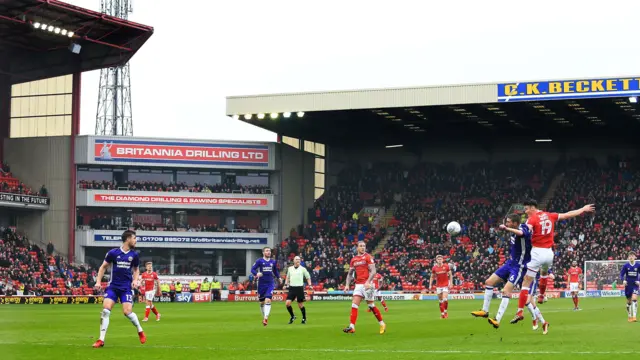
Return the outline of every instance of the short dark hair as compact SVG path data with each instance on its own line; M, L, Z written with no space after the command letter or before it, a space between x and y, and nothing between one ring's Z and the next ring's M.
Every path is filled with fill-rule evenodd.
M123 243L125 242L131 237L136 235L136 232L132 230L128 230L124 231L121 237L121 239Z
M532 206L537 208L538 206L538 202L536 200L532 199L528 199L524 201L523 205L526 206Z
M517 214L509 214L511 215L507 216L507 219L511 220L512 222L519 223L521 222L521 215Z
M635 251L630 251L628 255L628 256L632 255L637 256Z
M269 249L271 250L271 248L267 246L265 247L263 247L262 252L264 252L264 250Z

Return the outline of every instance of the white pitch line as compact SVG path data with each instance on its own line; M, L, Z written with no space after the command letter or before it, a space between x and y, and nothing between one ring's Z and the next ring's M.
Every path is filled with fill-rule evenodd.
M294 352L298 351L315 353L375 353L398 354L489 354L498 355L513 354L536 355L600 355L637 354L637 351L516 351L485 351L463 350L421 350L417 349L413 350L363 349L333 349L311 348L239 348L217 347L195 346L153 345L119 345L111 346L107 343L106 347L117 349L120 348L128 348L142 349L146 348L159 349L192 350L221 351L244 352ZM63 346L81 348L90 348L92 344L88 343L86 345L76 344L48 343L8 342L0 341L1 345L17 345L40 346Z

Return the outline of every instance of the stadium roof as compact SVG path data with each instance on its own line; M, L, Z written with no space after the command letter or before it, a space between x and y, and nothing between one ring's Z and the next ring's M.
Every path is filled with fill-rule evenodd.
M257 126L284 135L332 145L339 144L362 145L420 144L461 140L487 144L498 141L571 140L589 138L601 140L613 137L625 141L637 142L635 135L640 129L640 111L635 96L640 96L640 80L636 77L522 82L429 87L343 91L227 97L227 114ZM270 117L271 112L279 114L275 120ZM285 111L292 113L290 117L284 118ZM256 114L267 114L260 120ZM305 112L301 118L297 112Z
M12 84L116 66L125 64L153 34L153 28L117 18L54 0L1 0L0 5L0 73L11 75ZM81 46L79 55L74 53L68 48L73 42Z

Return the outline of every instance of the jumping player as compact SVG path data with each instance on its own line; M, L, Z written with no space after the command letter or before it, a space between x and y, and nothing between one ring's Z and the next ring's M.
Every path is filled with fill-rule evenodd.
M295 256L294 261L294 265L289 267L287 271L285 285L288 289L288 295L286 301L286 307L291 317L290 318L289 324L292 324L296 319L291 304L293 300L296 300L299 308L302 314L302 324L306 324L307 319L306 316L306 309L304 305L305 300L304 281L306 279L308 287L311 288L312 284L309 272L305 267L301 266L301 259L299 256Z
M442 319L448 319L448 297L449 287L452 287L452 279L453 277L452 272L448 264L444 264L444 259L442 255L436 255L436 264L433 268L429 282L429 288L433 288L434 277L436 280L436 291L439 301L440 311Z
M277 261L271 258L271 250L269 247L263 248L263 258L257 259L250 272L255 276L258 286L258 295L260 304L261 312L263 316L263 326L267 326L271 308L271 302L273 291L275 287L275 281L282 282L277 265Z
M637 322L637 312L638 308L637 297L640 285L640 264L635 262L636 256L634 252L630 252L628 256L629 262L624 265L621 270L620 277L625 288L625 296L627 300L627 304L628 322Z
M503 227L517 229L518 231L511 231L513 234L510 238L509 260L499 268L486 280L483 307L481 311L475 311L471 313L474 317L480 317L489 318L490 303L493 296L493 288L502 282L506 282L502 292L502 300L496 318L487 320L497 329L510 300L512 292L515 286L521 284L526 270L526 264L530 261L531 241L531 234L527 225L520 223L521 215L513 214L508 216Z
M386 330L386 324L384 323L382 315L379 310L375 305L374 300L375 289L372 283L376 274L376 269L373 258L366 252L366 243L360 240L357 247L357 254L351 260L349 269L346 280L345 291L348 291L351 281L355 275L355 287L353 292L351 313L350 318L350 325L343 330L344 333L355 333L355 326L358 315L358 309L361 302L364 298L380 325L380 335L384 334Z
M111 273L109 285L107 286L104 298L100 324L100 337L93 345L94 348L99 348L105 345L104 341L109 324L111 311L115 303L119 300L122 304L123 313L137 329L139 339L142 344L146 343L146 338L137 316L132 310L133 304L133 288L138 287L139 269L139 259L138 254L134 251L136 243L136 232L128 230L121 235L122 246L111 250L106 254L105 259L98 272L96 284L96 289L101 289L101 281L107 268L111 267Z
M561 214L542 211L537 209L537 202L534 200L529 200L524 203L525 212L528 216L527 224L532 232L532 241L531 260L527 265L527 272L523 281L519 297L518 310L512 322L515 323L524 319L523 314L523 310L529 297L529 292L531 285L538 273L542 270L541 278L546 278L548 268L552 267L554 256L552 248L554 244L554 233L555 225L558 220L564 220L579 216L586 212L594 212L595 208L593 204L587 205L580 209ZM544 299L544 295L546 290L546 282L541 282L540 291L540 298ZM543 325L546 326L548 331L548 322Z
M376 273L376 274L373 281L373 285L376 290L375 293L375 299L380 301L386 313L387 311L388 313L388 308L386 302L383 297L380 291L381 282L384 276L380 273ZM367 312L371 312L371 308L367 308Z
M582 279L582 269L578 266L577 261L574 260L571 267L567 271L568 275L567 279L569 283L569 289L571 293L574 305L574 311L579 311L579 284Z
M156 316L156 321L160 321L161 314L157 310L153 303L154 296L161 296L159 280L157 273L153 271L152 264L153 262L149 261L145 263L146 272L142 273L141 278L143 282L145 294L146 305L145 312L145 316L142 322L147 322L150 312L153 312Z

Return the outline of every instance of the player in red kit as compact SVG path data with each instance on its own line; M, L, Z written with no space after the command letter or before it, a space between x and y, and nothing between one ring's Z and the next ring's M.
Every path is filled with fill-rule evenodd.
M534 200L529 200L524 203L525 212L528 216L527 224L532 233L532 239L531 260L527 265L527 272L523 280L519 297L518 311L511 323L514 324L524 319L523 310L526 304L531 286L537 274L540 273L540 278L546 281L540 281L540 293L538 302L544 301L544 296L547 284L546 280L548 276L548 269L552 266L554 258L553 248L556 222L559 220L564 220L576 217L588 212L594 212L595 208L593 204L587 205L580 209L561 214L542 211L537 209L538 203ZM549 325L548 323L543 323L543 334L547 334Z
M376 290L375 294L375 298L380 300L385 312L388 312L388 308L386 302L383 297L380 291L381 284L382 278L383 280L383 275L379 273L376 273L376 274L373 281L373 285ZM371 312L371 308L367 308L367 312Z
M444 264L444 259L442 255L438 255L436 258L436 265L432 269L429 285L430 290L433 287L434 277L436 282L436 292L438 296L441 316L442 320L448 318L448 297L449 287L452 287L452 272L448 264Z
M352 305L350 320L350 325L342 331L346 333L355 333L355 326L358 314L358 309L360 304L363 299L367 302L368 306L378 321L380 326L380 334L384 334L386 330L386 325L383 320L382 315L374 303L376 290L373 283L376 273L376 268L372 257L366 251L366 243L360 240L357 247L357 254L352 258L346 280L345 291L348 291L351 281L355 277L355 287L353 292Z
M581 280L582 276L582 269L578 266L577 261L574 260L571 267L568 270L568 277L569 289L571 293L573 299L574 307L574 311L579 311L579 284Z
M151 262L146 262L145 266L146 270L141 276L144 291L145 291L146 304L145 315L143 322L148 321L148 318L151 311L156 315L156 321L160 321L161 314L157 310L153 303L154 296L160 296L160 288L159 281L157 273L153 271L152 264Z

